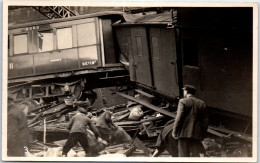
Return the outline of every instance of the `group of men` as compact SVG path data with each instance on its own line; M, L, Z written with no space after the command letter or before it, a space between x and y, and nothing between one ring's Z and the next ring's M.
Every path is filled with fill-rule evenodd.
M205 103L201 100L197 99L194 95L195 95L196 88L191 85L184 85L183 92L184 98L180 99L179 101L176 118L173 123L164 129L165 138L164 138L167 143L164 143L164 145L174 147L170 152L172 156L187 157L198 157L204 152L203 147L201 142L205 136L207 130L208 124L208 116L207 109ZM87 116L87 110L82 107L78 107L77 112L70 120L67 127L70 130L69 137L64 147L62 153L65 157L72 147L73 147L79 142L88 156L92 149L89 149L89 144L88 139L86 135L87 127L94 133L96 139L101 138L100 131L106 131L103 133L108 133L107 129L114 128L114 126L110 126L112 123L110 115L107 111L102 117L106 117L98 121L97 125L99 128L105 125L106 126L105 130L99 130ZM8 105L9 109L8 118L8 137L11 135L15 136L19 136L19 132L23 131L26 135L28 131L26 117L26 106L21 110L17 110L18 108L13 105ZM19 138L14 138L10 137L8 140L8 156L22 156L22 148L29 142L21 143L18 146L15 144ZM93 153L92 151L92 156L98 155L97 152ZM18 147L13 149L12 145ZM103 139L107 137L103 135ZM155 151L154 156L157 155ZM114 131L110 132L113 133Z
M179 101L176 118L170 127L171 134L167 133L168 139L167 145L173 147L170 153L174 153L173 156L186 157L198 157L204 154L204 149L202 143L207 131L208 123L208 114L207 109L205 103L201 100L195 97L196 88L191 85L184 85L183 92L184 98L180 99ZM112 125L111 115L109 112L105 112L102 114L97 122L96 126L92 123L90 119L85 116L86 112L82 107L77 110L79 111L70 121L68 125L68 129L70 129L70 135L68 140L66 144L63 149L63 155L66 155L71 148L78 142L81 144L87 154L89 153L88 146L86 139L84 139L84 134L88 125L91 130L92 130L96 137L96 138L101 137L107 141L109 141L108 137L114 132L119 129ZM130 142L130 139L124 140ZM100 135L101 132L103 136ZM126 135L127 138L127 134L122 134Z

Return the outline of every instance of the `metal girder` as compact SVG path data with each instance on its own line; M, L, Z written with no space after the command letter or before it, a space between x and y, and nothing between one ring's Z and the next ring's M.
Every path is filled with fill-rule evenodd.
M63 6L34 6L33 8L38 11L45 16L50 19L63 18L75 16L77 15L68 8Z

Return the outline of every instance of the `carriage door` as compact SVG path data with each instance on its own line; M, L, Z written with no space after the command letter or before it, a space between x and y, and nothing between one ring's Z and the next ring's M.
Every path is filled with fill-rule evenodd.
M32 44L32 30L26 30L29 28L20 28L22 29L10 30L9 33L9 40L8 45L9 43L8 50L9 54L8 61L8 78L15 78L20 77L29 76L34 74L33 65Z
M136 82L143 84L147 86L152 86L151 77L150 65L149 60L149 56L146 31L146 28L142 27L135 27L131 29L131 35L133 50L134 62L133 64L136 70Z
M157 28L150 28L150 46L151 50L153 74L154 80L154 85L157 91L165 93L169 96L174 98L178 96L179 96L179 92L177 66L176 59L177 61L176 52L175 34L173 29Z

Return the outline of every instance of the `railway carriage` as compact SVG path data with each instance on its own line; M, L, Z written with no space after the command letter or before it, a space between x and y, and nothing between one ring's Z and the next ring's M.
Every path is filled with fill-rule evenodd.
M11 94L14 96L23 95L27 98L31 98L35 95L49 96L50 85L57 82L56 86L75 85L76 80L86 80L86 76L90 76L89 80L92 87L97 87L99 77L109 79L110 76L116 79L116 76L127 76L127 73L119 60L118 54L115 49L114 38L111 24L115 22L123 20L122 12L104 12L59 19L34 22L18 25L9 26L8 37L8 82Z
M246 125L250 124L252 113L252 51L253 47L252 38L252 26L253 22L252 15L252 8L177 8L169 12L153 15L148 15L126 22L115 24L114 25L121 53L129 57L129 61L130 79L136 83L137 87L141 88L151 93L161 95L169 99L176 99L181 96L181 88L186 84L191 84L197 87L197 95L200 99L204 100L214 113L220 114L241 119L246 119Z

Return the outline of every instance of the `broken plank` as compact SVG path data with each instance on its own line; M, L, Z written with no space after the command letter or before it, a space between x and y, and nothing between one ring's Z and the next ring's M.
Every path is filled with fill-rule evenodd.
M165 116L158 116L160 117L155 117L139 120L141 121L129 121L115 122L113 123L119 126L126 125L138 125L144 122L153 121L159 120L165 118Z
M152 95L139 89L135 89L136 92L141 94L149 98L153 98L156 97Z
M141 123L150 121L154 121L159 120L165 118L165 116L160 116L158 117L153 117L145 119L143 119L139 122Z
M144 151L144 152L147 156L151 156L151 151L137 138L135 138L134 141L138 148Z
M46 115L54 114L60 111L61 111L67 107L68 106L64 103L63 103L56 105L50 108L44 112L43 111L43 116L48 116Z
M115 122L113 123L119 126L124 125L136 125L140 124L140 121L123 121L121 122Z
M229 135L225 135L214 130L210 129L208 129L207 132L214 135L218 136L222 138L229 138Z
M126 113L126 114L119 116L118 116L114 118L118 121L120 121L125 118L129 116L130 114L131 113Z
M164 110L158 107L144 101L128 95L118 92L116 92L117 94L128 99L138 103L144 106L156 111L168 116L172 117L173 118L177 117L176 116L174 113Z
M245 135L241 135L243 134L235 131L227 130L229 129L219 128L210 126L207 128L214 130L228 134L232 134L233 135L237 138L239 138L243 140L245 140L251 142L252 142L252 137L247 136Z
M38 121L32 124L28 125L29 129L31 127L33 127L40 123L40 121Z
M123 153L124 154L128 157L132 155L132 154L137 148L137 146L133 145L135 146L133 146Z
M34 122L39 118L41 118L39 117L43 114L41 113L40 113L36 115L33 119L28 122L28 126L32 124Z
M121 147L123 148L125 145L123 144L116 144L118 145L114 145L106 147L105 149L111 149Z
M116 117L117 116L119 116L124 115L124 114L129 112L130 111L126 108L125 107L126 110L121 111L111 114Z

